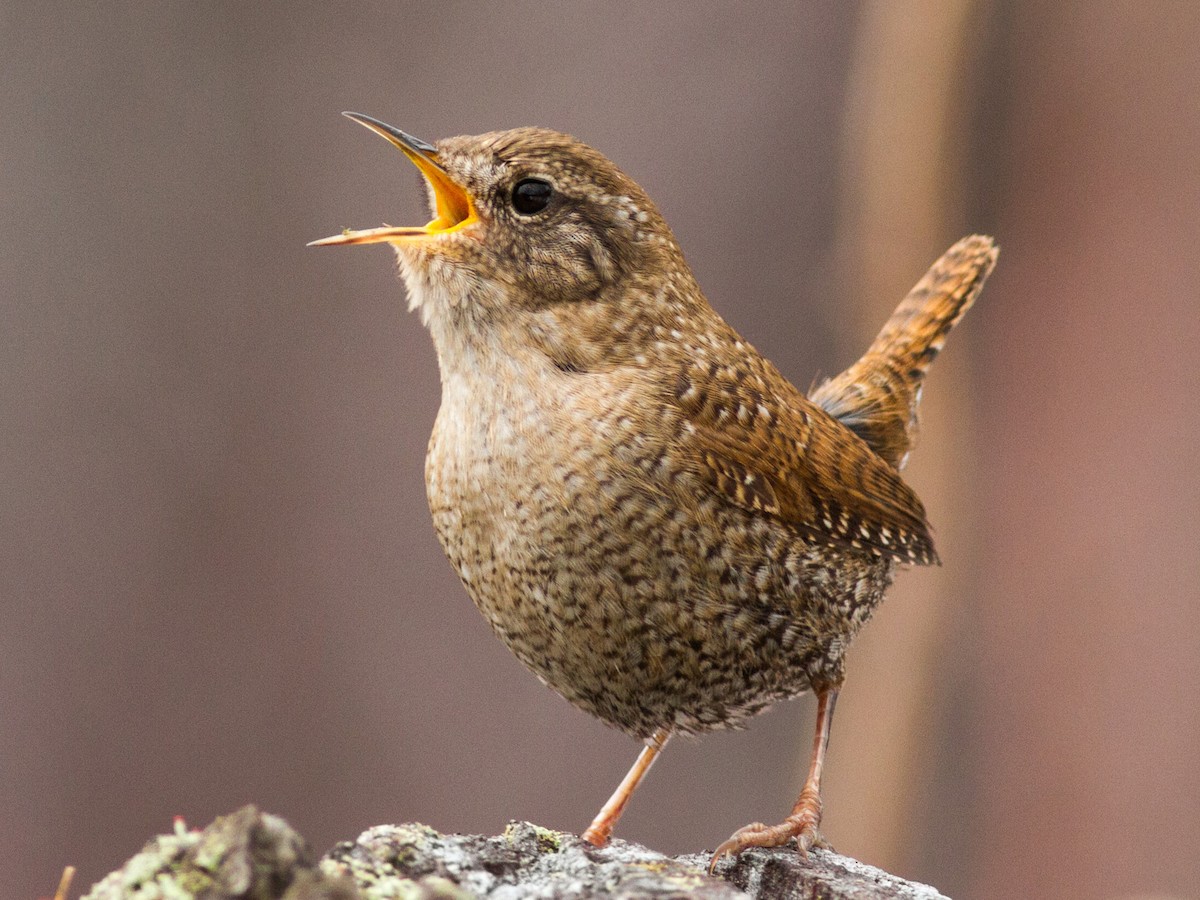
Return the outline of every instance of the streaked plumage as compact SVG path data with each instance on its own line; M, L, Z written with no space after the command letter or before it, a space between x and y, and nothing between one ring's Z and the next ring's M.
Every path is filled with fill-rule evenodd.
M432 152L388 126L355 116L401 148L429 177L435 220L423 229L377 229L328 239L329 244L391 240L412 305L433 334L444 392L426 463L427 492L437 533L469 594L503 641L540 679L580 708L659 748L669 734L737 726L770 703L811 689L834 694L843 679L846 648L882 598L897 564L937 561L923 506L897 472L911 446L921 378L948 333L977 295L997 255L989 238L971 237L957 243L904 300L862 360L806 397L711 309L667 225L644 191L602 155L569 137L539 128L441 140ZM552 201L532 215L518 210L541 202L548 184ZM608 832L594 824L588 835L601 844Z

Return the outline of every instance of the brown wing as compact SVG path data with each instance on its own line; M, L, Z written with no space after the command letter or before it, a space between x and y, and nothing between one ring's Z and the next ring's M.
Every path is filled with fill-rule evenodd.
M802 395L768 362L730 331L728 351L713 355L739 362L725 366L700 356L681 362L669 399L681 413L683 423L678 446L686 467L706 486L736 505L777 517L813 539L917 564L938 562L922 504L893 467L876 455L858 436Z

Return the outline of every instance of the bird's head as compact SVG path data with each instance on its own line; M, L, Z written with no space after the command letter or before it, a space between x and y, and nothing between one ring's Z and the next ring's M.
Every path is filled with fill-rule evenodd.
M427 183L432 218L426 225L351 230L312 243L319 245L389 243L395 248L412 305L432 328L489 330L489 326L521 324L525 329L595 320L600 309L614 304L637 305L662 292L646 281L682 266L682 258L668 226L646 193L602 154L567 135L543 128L526 128L444 139L432 145L372 118L356 113L345 114L388 140L415 164ZM616 314L622 319L637 311L627 308Z

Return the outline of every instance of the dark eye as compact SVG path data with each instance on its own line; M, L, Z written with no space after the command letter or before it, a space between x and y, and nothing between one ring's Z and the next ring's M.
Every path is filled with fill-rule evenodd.
M553 188L548 182L538 179L524 179L515 185L512 192L512 203L515 210L521 215L532 215L542 211L548 206L553 194Z

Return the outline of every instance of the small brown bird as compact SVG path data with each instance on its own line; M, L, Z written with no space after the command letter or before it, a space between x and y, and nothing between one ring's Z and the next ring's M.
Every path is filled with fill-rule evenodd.
M432 335L441 371L442 399L425 463L428 497L438 537L473 600L503 641L540 679L575 705L647 743L633 768L584 834L594 845L605 844L628 799L671 735L734 727L774 702L812 690L819 700L809 776L791 814L780 825L749 824L717 847L713 861L751 846L776 846L796 837L801 853L820 841L822 767L847 647L883 596L897 565L937 562L923 506L897 473L912 445L921 381L948 334L978 294L998 252L988 237L965 237L941 258L900 305L862 359L806 397L721 318L706 301L669 227L644 191L600 153L568 136L536 127L427 143L360 113L345 114L395 144L428 181L433 220L423 226L347 231L314 244L391 243L411 302Z

